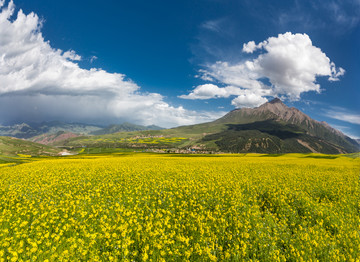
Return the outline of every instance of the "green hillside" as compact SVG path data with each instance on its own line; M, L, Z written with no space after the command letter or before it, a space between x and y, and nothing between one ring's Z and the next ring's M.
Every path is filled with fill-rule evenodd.
M220 132L226 129L226 125L210 123L206 123L202 124L177 127L177 128L157 130L136 131L128 132L120 132L111 134L91 136L81 136L53 143L52 145L78 148L87 147L118 148L164 149L173 149L177 148L182 149L198 145L202 143L201 139L205 136L209 134Z
M54 155L58 154L61 150L58 149L53 147L40 144L20 139L9 137L4 137L0 136L0 155L8 156L27 155L31 156L46 155Z
M228 124L228 129L221 132L209 135L203 137L202 141L206 143L212 142L216 147L213 149L219 149L220 151L237 153L253 152L260 153L289 153L294 152L303 153L307 153L311 152L316 153L320 152L332 154L345 153L346 149L315 137L307 134L307 131L295 125L269 120L245 124Z
M92 132L90 133L93 135L100 135L111 134L121 132L141 131L150 130L160 130L164 128L162 128L154 125L146 126L138 125L126 122L125 123L118 125L110 125L105 128Z

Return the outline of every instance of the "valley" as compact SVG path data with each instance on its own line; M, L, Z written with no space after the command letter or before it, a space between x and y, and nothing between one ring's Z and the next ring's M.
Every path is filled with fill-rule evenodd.
M358 152L360 150L358 142L352 139L325 123L314 120L297 109L288 107L277 98L254 109L246 108L233 110L221 118L212 122L166 129L154 126L143 126L126 123L119 125L112 125L103 128L79 124L70 124L60 123L44 124L37 130L48 130L40 134L26 138L28 140L54 147L69 149L76 153L85 148L118 148L157 152L206 153L267 153L271 154L290 153L311 153L342 154ZM23 127L17 132L7 130L8 134L19 134ZM31 133L24 133L20 136L26 136Z

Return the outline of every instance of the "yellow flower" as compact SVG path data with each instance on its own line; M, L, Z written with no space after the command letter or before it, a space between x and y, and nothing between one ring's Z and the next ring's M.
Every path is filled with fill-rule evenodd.
M145 251L145 253L143 253L142 258L143 261L147 261L148 259L148 255Z

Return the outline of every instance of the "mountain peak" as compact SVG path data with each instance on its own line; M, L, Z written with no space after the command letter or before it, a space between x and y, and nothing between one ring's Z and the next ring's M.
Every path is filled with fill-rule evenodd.
M283 104L283 103L279 98L275 98L269 102L267 103L274 104L279 103Z
M281 115L285 114L289 111L289 107L286 106L279 98L275 98L269 102L263 104L259 107L254 109L256 110L260 110L261 112L268 111L278 116Z

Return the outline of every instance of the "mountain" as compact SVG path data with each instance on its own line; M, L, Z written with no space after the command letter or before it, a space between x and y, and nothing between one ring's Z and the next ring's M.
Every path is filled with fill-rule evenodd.
M308 134L305 130L298 126L293 124L288 124L282 121L267 120L263 121L258 121L246 124L227 124L228 128L221 132L207 135L202 138L202 142L212 142L216 144L220 151L244 153L248 152L265 153L306 153L310 152L317 153L324 153L333 154L355 152L356 150L349 149L334 144L314 136Z
M25 138L37 135L38 133L38 131L29 125L25 123L21 123L23 124L17 124L10 126L1 126L0 124L0 136L8 136L20 138Z
M15 156L19 154L26 155L57 155L61 150L58 149L53 147L47 146L24 140L11 137L6 137L0 136L0 155L11 156Z
M89 124L79 123L69 123L58 121L53 121L49 122L44 122L40 124L36 125L36 124L33 125L36 129L43 133L47 133L54 134L60 131L70 132L73 133L81 135L86 135L90 134L95 131L99 130L103 128L102 126Z
M58 121L51 121L53 122L31 123L27 123L17 124L9 126L0 126L0 136L9 136L19 138L28 138L48 133L49 134L55 134L60 131L71 132L71 133L87 135L95 131L103 129L99 126L79 123L66 123Z
M8 126L0 126L0 136L10 136L12 137L29 139L32 141L41 141L44 139L43 143L49 143L45 141L49 138L50 140L54 139L54 135L58 136L61 135L62 137L66 136L62 133L57 134L60 132L71 133L77 135L99 135L110 134L120 132L140 131L147 130L160 130L164 128L153 125L145 126L132 124L126 122L122 124L118 125L111 125L105 128L101 126L96 125L92 125L80 123L68 123L57 121L50 121L52 122L32 123L26 123L16 124Z
M186 152L195 150L201 152L231 152L244 153L248 152L265 153L326 153L333 154L359 152L359 143L325 123L314 120L296 108L289 108L279 99L275 99L256 108L249 108L235 109L221 118L211 122L194 125L177 127L169 129L125 132L102 135L71 138L65 141L63 146L84 147L82 146L93 147L122 148L165 149L175 152Z
M330 143L337 147L339 153L344 152L354 152L359 150L359 146L357 142L330 126L325 122L321 122L314 120L299 110L293 107L291 108L287 107L280 99L276 98L275 99L256 108L250 109L251 108L236 109L230 112L223 117L213 122L215 123L228 124L246 124L261 121L273 120L279 123L290 124L298 127L304 130L307 135L318 138L323 142Z
M47 145L52 145L60 143L58 142L62 142L65 140L76 137L79 137L79 135L69 132L62 131L58 131L58 132L54 134L50 133L47 133L36 136L34 136L30 138L28 138L28 140L36 143Z
M116 125L109 125L109 126L99 130L90 133L93 135L100 135L111 134L121 132L141 131L150 130L159 130L163 129L163 128L153 125L145 126L133 124L126 122L122 123L124 124Z

